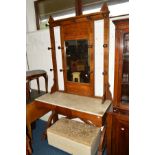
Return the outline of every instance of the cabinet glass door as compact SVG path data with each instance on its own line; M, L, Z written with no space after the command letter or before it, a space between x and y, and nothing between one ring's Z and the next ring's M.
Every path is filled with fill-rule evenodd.
M129 33L124 33L123 38L123 46L122 61L122 76L121 91L121 100L122 104L128 104L129 102Z
M115 41L115 73L114 92L114 105L122 109L128 110L129 106L129 19L120 19L122 20L118 20L114 21L115 27L115 34L116 32Z
M66 63L67 77L67 81L69 81L81 83L89 83L90 81L90 60L88 44L88 40L84 40L84 39L82 40L69 40L65 41L66 51Z

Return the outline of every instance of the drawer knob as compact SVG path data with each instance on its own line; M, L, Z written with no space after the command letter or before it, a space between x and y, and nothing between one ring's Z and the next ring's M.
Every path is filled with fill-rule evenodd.
M122 127L121 130L124 131L126 129Z

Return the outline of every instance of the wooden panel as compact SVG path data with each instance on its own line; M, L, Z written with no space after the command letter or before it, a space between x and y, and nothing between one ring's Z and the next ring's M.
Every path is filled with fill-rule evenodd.
M59 114L63 114L61 115L67 116L72 118L72 117L74 118L75 117L91 121L93 124L99 127L103 126L103 117L91 114L90 114L83 112L78 111L69 109L67 108L54 105L48 104L43 102L35 101L35 104L39 105L38 106L53 110L57 112Z
M90 84L86 84L82 83L84 84L78 83L66 82L66 92L69 92L74 94L81 95L81 94L85 96L91 96L94 94L90 95L91 93L91 89L88 89L89 86L90 88Z
M112 141L113 143L112 148L112 155L128 155L129 153L129 133L128 116L118 115L117 115L113 117L113 121L112 134Z
M63 26L64 40L71 40L88 38L89 34L89 28L88 30L89 24L88 22L80 22L78 23L74 23L66 25Z
M109 112L107 114L107 118L106 122L107 126L106 125L107 129L106 135L107 137L107 155L128 155L129 153L129 118L128 111L120 109L113 108L113 106L112 105L109 109Z

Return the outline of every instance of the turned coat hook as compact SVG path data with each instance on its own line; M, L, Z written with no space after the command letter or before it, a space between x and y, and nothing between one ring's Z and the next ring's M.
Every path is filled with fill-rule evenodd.
M52 48L53 47L48 47L48 50L51 50Z
M54 71L54 69L50 69L50 71Z
M93 45L88 45L88 48L93 48Z
M59 46L58 47L59 51L61 49L65 49L63 47Z
M63 69L58 70L61 72L62 72L65 70Z
M103 44L104 49L105 48L108 47L108 44Z

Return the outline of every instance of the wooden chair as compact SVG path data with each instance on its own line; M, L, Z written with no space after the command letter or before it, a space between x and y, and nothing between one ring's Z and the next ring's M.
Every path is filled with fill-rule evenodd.
M36 79L37 80L38 92L39 94L40 92L40 91L39 77L44 77L45 81L45 89L47 94L48 92L48 76L46 71L44 70L29 70L31 71L26 71L26 84L27 88L26 86L27 90L28 93L29 90L29 95L27 94L28 96L26 97L30 97L30 86L29 85L30 81Z
M27 134L26 135L26 155L31 155L32 153L31 140Z
M36 102L31 102L33 103L28 103L26 106L26 125L28 130L28 134L30 137L31 140L32 138L31 124L38 119L50 111L52 110L48 108L43 106L38 105Z

